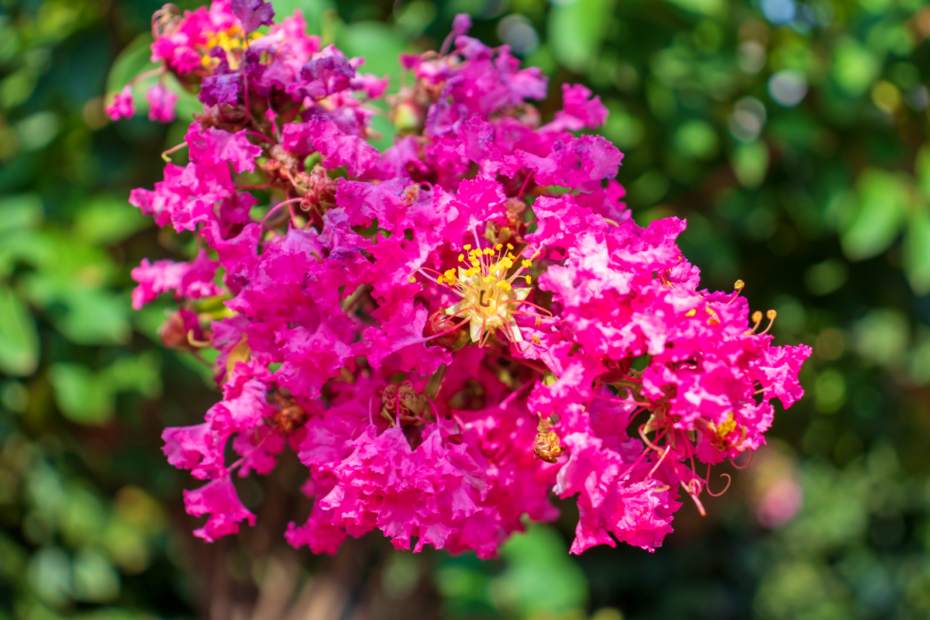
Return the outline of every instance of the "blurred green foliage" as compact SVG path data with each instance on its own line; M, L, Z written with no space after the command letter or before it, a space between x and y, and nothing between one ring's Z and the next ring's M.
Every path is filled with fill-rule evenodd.
M928 135L930 9L915 0L624 0L344 0L274 0L279 15L301 7L311 29L399 85L396 54L437 47L458 11L474 15L473 35L491 44L503 43L550 75L553 98L540 108L545 118L557 109L560 83L584 81L599 94L611 113L602 133L627 153L620 175L638 223L674 214L689 220L681 244L711 288L725 288L741 277L754 308L779 310L773 331L779 344L806 342L816 351L802 378L809 397L776 419L772 443L723 498L708 501L709 518L685 505L665 547L653 555L631 548L597 548L576 559L565 555L576 515L569 504L555 526L536 526L504 547L500 561L393 553L381 543L350 545L332 561L279 550L280 528L209 546L190 538L192 523L180 510L181 489L195 483L166 465L159 451L161 427L196 422L215 398L197 361L162 349L155 332L169 301L138 314L129 309L130 270L141 258L184 257L185 247L160 235L125 200L131 187L149 186L161 175L159 153L179 141L185 126L157 127L141 117L114 126L103 115L104 99L147 65L148 18L160 3L152 0L0 0L0 618L232 617L234 610L272 619L326 585L349 588L331 617L364 607L374 617L537 618L923 618L930 614L930 146ZM268 511L276 501L298 511L294 471L264 490L246 485L241 492L249 506ZM382 147L393 139L390 123L375 117ZM179 107L182 120L197 108L189 96Z

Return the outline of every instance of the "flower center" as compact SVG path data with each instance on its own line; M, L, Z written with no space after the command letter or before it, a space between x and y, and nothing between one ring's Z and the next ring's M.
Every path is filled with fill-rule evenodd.
M218 60L210 56L210 51L217 46L226 52L230 67L234 70L238 68L238 58L235 53L245 51L251 41L261 37L261 33L255 32L249 38L238 25L234 25L227 29L210 33L204 47L205 51L201 61L203 67L212 69L218 64Z
M512 285L520 279L527 285L532 284L532 276L520 274L533 265L530 259L519 259L519 253L515 255L511 244L498 244L492 248L474 248L470 245L463 246L466 252L460 255L458 269L448 269L436 279L438 283L452 288L462 296L461 301L445 310L447 315L460 316L469 322L471 340L483 345L497 329L502 329L512 342L523 342L523 337L514 317L517 306L524 302L532 289L528 286L516 288ZM517 267L509 276L508 272Z

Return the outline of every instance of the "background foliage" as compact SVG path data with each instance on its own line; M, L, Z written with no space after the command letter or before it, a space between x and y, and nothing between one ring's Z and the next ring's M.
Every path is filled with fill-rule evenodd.
M398 554L374 537L347 545L335 558L315 558L283 546L282 524L303 509L292 467L241 493L263 525L210 547L192 539L179 492L190 480L166 464L159 450L161 427L195 422L216 397L200 364L162 348L155 332L167 305L131 312L129 271L143 257L183 256L125 201L131 187L150 186L161 174L160 152L180 141L185 126L160 127L140 117L115 125L103 115L104 95L118 90L144 62L149 15L161 4L152 0L0 0L0 618L272 618L281 617L348 618L441 617L464 618L925 618L930 612L930 151L927 145L930 9L915 0L751 0L529 0L375 1L275 0L279 15L301 7L312 29L399 84L395 55L437 46L458 11L474 15L476 36L491 44L507 43L550 76L553 99L541 107L544 117L558 107L559 83L584 80L612 111L603 133L628 154L619 175L638 223L673 214L689 219L681 244L711 288L725 288L741 277L754 308L777 308L777 344L809 343L816 351L802 378L809 397L777 418L770 445L702 520L690 505L683 508L665 547L653 555L631 548L591 550L578 559L565 554L575 516L570 506L554 526L534 526L491 563L439 553ZM391 125L378 117L381 146L391 140Z

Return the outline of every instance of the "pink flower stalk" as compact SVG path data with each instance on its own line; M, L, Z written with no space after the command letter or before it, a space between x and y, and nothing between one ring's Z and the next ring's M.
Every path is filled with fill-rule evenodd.
M131 118L135 113L133 102L132 86L129 84L124 87L122 91L115 96L111 105L105 108L105 112L113 121L117 121L123 118Z
M546 125L530 101L546 98L547 80L537 68L522 69L507 47L491 48L466 35L471 21L460 15L441 52L400 58L411 83L385 98L399 134L383 154L369 143L370 100L383 97L387 82L358 71L362 63L306 35L299 12L256 36L253 29L271 22L270 5L258 0L217 1L192 13L157 13L153 59L196 84L204 107L185 137L191 163L166 166L163 182L133 192L130 201L162 226L193 233L203 248L192 262L146 261L133 272L137 307L170 290L182 305L161 330L164 343L184 350L210 346L217 351L215 377L223 398L197 424L164 430L168 462L212 483L185 496L189 513L210 516L198 535L210 541L255 519L236 499L230 476L270 473L282 449L293 449L308 471L302 491L315 501L284 533L289 543L332 554L345 538L379 529L400 549L434 547L492 557L511 533L522 530L524 515L539 522L557 518L550 496L577 497L579 517L572 553L619 540L652 551L670 531L684 492L704 512L701 496L709 488L711 466L758 449L775 413L774 398L787 408L803 395L797 376L809 347L775 347L762 318L739 293L700 290L698 269L684 258L675 242L686 223L673 217L640 228L630 217L615 177L623 155L602 137L571 133L603 124L608 111L584 86L563 86L563 109ZM226 463L229 443L240 458Z
M149 89L146 94L146 98L149 104L149 120L164 123L169 123L174 121L175 117L175 107L178 100L178 95L170 91L159 82Z

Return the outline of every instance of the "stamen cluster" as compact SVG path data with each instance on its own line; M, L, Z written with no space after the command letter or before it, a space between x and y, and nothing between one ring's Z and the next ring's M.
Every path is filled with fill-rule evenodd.
M196 534L211 542L256 518L238 499L232 475L269 474L282 450L292 449L308 470L302 491L314 500L310 514L296 516L285 535L289 543L333 553L345 538L379 529L399 548L431 546L492 557L509 535L530 520L556 519L550 495L578 498L579 518L573 552L619 540L650 550L660 546L680 505L679 487L698 504L709 481L710 466L758 449L774 415L773 397L788 407L804 394L796 377L809 348L776 346L740 294L699 290L699 271L685 260L674 241L686 223L673 217L640 227L631 220L615 177L623 155L601 136L575 133L604 123L608 111L584 86L562 86L563 108L545 125L531 101L545 98L548 80L535 68L524 69L506 46L491 48L467 36L471 20L460 15L439 52L400 57L410 79L397 93L384 97L388 81L357 71L363 63L307 34L300 11L275 24L270 3L259 0L216 0L208 7L181 15L169 5L153 19L153 58L205 103L179 148L189 149L188 165L166 164L163 182L133 192L130 201L162 226L193 233L200 249L192 262L145 261L134 271L136 308L170 291L180 303L161 331L165 344L195 354L215 349L214 375L223 397L198 424L164 430L168 462L209 483L184 495L188 512L209 517ZM375 99L384 99L399 133L383 153L368 143ZM116 96L112 117L132 115L131 89ZM229 445L240 457L227 464Z

